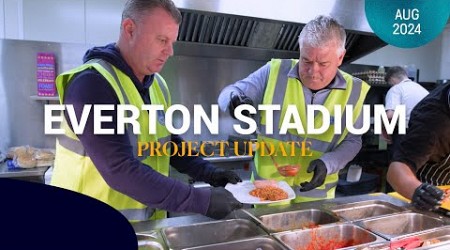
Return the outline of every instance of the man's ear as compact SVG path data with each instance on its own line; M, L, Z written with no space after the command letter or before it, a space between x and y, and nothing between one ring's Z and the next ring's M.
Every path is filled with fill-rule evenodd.
M338 63L339 61L338 66L342 66L341 65L343 61L343 59L346 53L346 51L347 50L343 49L340 54L338 58Z
M135 29L135 24L133 20L129 18L127 18L122 21L122 29L124 33L127 37L132 37L134 35Z

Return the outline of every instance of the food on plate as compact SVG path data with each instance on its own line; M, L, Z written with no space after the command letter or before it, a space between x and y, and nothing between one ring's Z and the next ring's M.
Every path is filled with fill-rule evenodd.
M278 182L275 180L255 180L253 183L256 188L262 188L268 186L278 187Z
M256 197L260 198L261 201L267 201L265 200L274 201L283 200L288 198L288 194L282 189L278 187L274 186L267 185L267 186L256 188L250 191L249 194Z

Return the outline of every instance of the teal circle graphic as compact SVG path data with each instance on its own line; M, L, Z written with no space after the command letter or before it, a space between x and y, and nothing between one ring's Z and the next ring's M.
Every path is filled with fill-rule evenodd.
M438 36L443 30L449 18L450 12L450 0L365 0L365 11L368 23L376 35L385 42L391 45L402 48L415 48L427 44Z

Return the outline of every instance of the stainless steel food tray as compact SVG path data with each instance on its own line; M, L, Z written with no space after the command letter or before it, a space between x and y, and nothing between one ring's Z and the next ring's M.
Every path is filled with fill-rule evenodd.
M163 236L169 249L182 249L192 247L202 246L217 243L233 241L248 238L265 235L268 234L260 227L258 227L253 221L242 219L233 219L227 220L201 223L177 227L168 227L161 230Z
M186 250L243 250L249 250L253 249L262 250L284 250L288 249L280 243L274 239L267 236L262 236L256 238L241 240L231 242L227 242L196 247L190 248L186 248Z
M405 213L400 213L376 218L359 221L355 223L362 227L375 233L387 239L391 239L396 237L430 229L444 226L446 224L442 220L437 218L422 214L411 212L407 212Z
M138 243L138 250L163 250L167 248L165 245L164 240L159 232L159 231L154 230L156 231L150 231L136 234Z
M316 209L304 209L306 210L301 210L279 213L269 214L258 216L257 219L261 226L265 229L270 233L274 233L292 230L313 228L318 226L332 223L336 223L341 221L341 219L327 211Z
M330 209L332 212L348 221L352 221L369 218L390 214L402 212L407 210L406 208L400 207L385 201L375 200L369 200L367 201L355 202L336 206Z
M384 239L362 228L350 223L344 223L342 224L336 224L321 226L317 228L304 230L295 230L295 231L273 234L273 236L279 240L290 249L294 250L299 249L333 249L338 246L338 243L343 243L340 248L335 248L338 249L355 249L355 247L362 247L368 244L378 242L385 242Z
M392 242L400 240L405 240L409 239L414 238L418 239L427 245L415 249L425 250L438 248L445 249L450 249L450 226L442 227L433 229L412 234L407 236L402 236L391 239Z

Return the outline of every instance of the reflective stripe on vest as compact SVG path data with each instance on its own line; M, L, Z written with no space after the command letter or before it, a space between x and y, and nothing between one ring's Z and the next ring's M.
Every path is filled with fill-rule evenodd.
M261 112L260 128L261 134L257 136L260 142L263 140L274 145L282 144L289 150L290 146L286 143L291 141L298 142L308 141L312 156L301 156L301 148L295 147L295 156L280 156L283 151L277 150L278 156L274 157L278 165L295 164L302 165L296 177L284 177L279 174L268 156L261 156L261 147L257 152L255 159L255 163L257 172L260 177L287 181L292 186L296 186L305 181L310 181L313 174L306 172L309 162L320 157L323 153L335 149L348 133L346 129L339 135L334 135L334 124L330 124L329 130L324 133L318 135L304 134L298 134L296 130L290 129L286 135L282 135L278 133L270 134L263 134L266 130L266 117L264 112ZM299 60L286 60L274 59L271 61L269 78L263 98L263 104L281 104L281 111L273 112L273 126L280 129L288 105L296 105L305 132L307 132L306 119L306 106L302 84L298 79L288 77L289 72ZM344 108L346 104L353 105L353 122L355 122L361 111L365 96L368 92L369 86L358 79L352 77L344 72L340 71L346 81L347 85L346 89L332 89L328 95L323 105L330 111L330 116L334 121L334 105L339 105ZM338 173L327 175L324 185L308 192L303 192L299 194L304 197L303 201L314 200L320 198L333 198L338 179ZM315 127L319 127L324 119L320 113L314 119ZM345 119L341 119L341 128L346 128ZM343 108L341 116L345 117L347 110Z
M118 210L130 221L139 221L151 219L158 219L166 217L166 212L161 210L157 210L150 208L139 202L129 197L110 188L101 176L86 153L84 148L78 138L69 127L64 119L62 126L65 130L66 134L58 137L56 147L57 151L54 172L52 179L52 185L62 187L88 195L98 199L110 205ZM71 80L73 76L80 72L89 68L93 68L103 75L114 90L121 104L131 104L137 106L143 106L142 99L132 83L131 79L120 71L114 68L108 63L102 60L93 60L77 68L62 74L57 78L57 86L61 104L63 103L65 88ZM141 126L141 134L137 136L133 134L131 126L127 126L127 133L132 144L134 155L144 163L150 166L162 174L167 176L169 172L169 156L151 157L147 156L137 157L137 141L150 142L158 142L162 144L170 140L170 134L161 122L164 121L164 112L158 112L159 117L157 124L157 135L150 135L148 132L148 112L142 109L138 120ZM159 75L155 74L155 78L150 89L152 104L163 105L165 111L170 105L170 96L167 86L164 81Z

